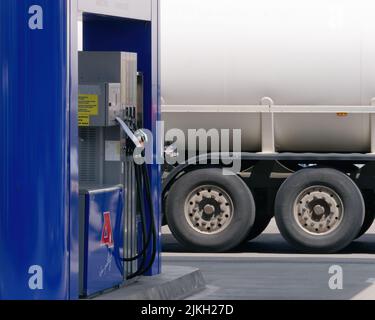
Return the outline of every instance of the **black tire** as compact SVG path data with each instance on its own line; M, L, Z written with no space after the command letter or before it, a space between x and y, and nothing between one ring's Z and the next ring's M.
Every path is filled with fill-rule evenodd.
M366 190L362 192L365 204L365 216L363 224L361 229L357 237L355 238L357 239L363 236L370 228L374 222L375 218L375 196L374 192L369 190Z
M247 236L255 220L255 203L251 192L244 182L238 176L232 175L223 175L223 170L219 168L213 168L211 169L200 169L186 174L176 181L169 192L166 204L166 212L168 224L175 238L185 247L190 251L199 252L225 252L234 248L241 244ZM213 186L221 189L229 196L234 208L231 215L231 219L223 230L213 234L207 234L195 229L188 220L185 214L185 209L186 203L189 199L192 192L197 188L208 185Z
M346 175L334 169L305 169L296 173L287 179L281 187L277 195L275 203L275 216L278 227L281 233L286 240L297 249L303 252L322 253L333 253L345 248L357 237L363 225L365 209L364 201L361 192L354 182ZM297 200L304 191L316 186L332 190L339 197L343 207L337 210L343 210L338 223L334 219L335 228L320 234L315 234L306 230L311 225L307 224L303 225L296 221L300 218L295 218L294 205ZM302 215L301 219L305 219L306 215ZM311 205L307 200L304 204ZM310 215L312 211L307 210ZM331 197L328 193L326 197Z

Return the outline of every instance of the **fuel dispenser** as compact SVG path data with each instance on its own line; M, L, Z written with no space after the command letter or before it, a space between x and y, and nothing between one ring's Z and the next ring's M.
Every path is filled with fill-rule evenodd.
M91 297L120 286L128 286L137 276L152 276L160 273L160 167L156 162L146 165L136 165L133 158L133 150L147 142L148 137L138 128L146 128L156 136L156 121L160 118L158 30L159 2L155 0L127 0L125 4L117 0L96 1L88 0L1 0L0 5L0 148L0 287L0 299L26 299L61 300ZM82 27L81 52L79 52L78 26ZM157 140L152 142L153 154L159 153Z
M149 268L146 264L146 250L155 240L156 232L150 192L148 172L145 167L135 164L132 153L136 147L142 148L142 142L148 138L137 131L143 115L138 108L139 90L144 91L138 82L137 61L137 54L122 52L79 52L79 101L78 105L79 145L80 225L80 292L83 297L94 295L123 283L146 272ZM149 214L151 225L149 229L146 225L146 213L144 201L147 201L152 210Z

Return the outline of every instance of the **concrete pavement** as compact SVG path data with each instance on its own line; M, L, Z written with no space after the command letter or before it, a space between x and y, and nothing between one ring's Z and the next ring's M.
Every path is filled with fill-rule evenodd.
M315 299L329 300L334 299L375 299L375 227L371 229L368 234L353 243L341 253L333 255L317 255L301 254L295 251L280 235L274 222L274 220L264 234L233 252L222 254L211 254L187 253L176 241L167 228L163 229L164 262L169 264L195 267L200 269L208 285L207 290L189 298L202 300L255 299L280 299L284 300ZM336 281L337 273L330 273L332 266L338 266L342 272L342 289L332 290L329 284Z
M181 300L205 289L206 285L205 281L200 270L186 266L164 265L162 274L152 277L140 277L131 281L125 286L108 292L98 296L93 300Z

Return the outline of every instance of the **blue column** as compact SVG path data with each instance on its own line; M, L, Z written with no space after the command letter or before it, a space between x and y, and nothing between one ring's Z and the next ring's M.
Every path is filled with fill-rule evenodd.
M67 37L67 0L0 0L0 62L1 66L0 81L0 299L69 299L69 205L70 201L69 132L69 107L67 84L68 80Z

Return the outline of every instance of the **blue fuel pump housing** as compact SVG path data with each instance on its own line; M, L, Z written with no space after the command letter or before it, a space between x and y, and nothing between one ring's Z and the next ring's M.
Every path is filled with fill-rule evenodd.
M0 0L0 7L0 165L0 299L27 299L62 300L79 298L80 261L82 257L79 249L81 236L79 218L78 113L78 50L77 21L83 21L83 51L128 51L138 54L138 68L144 79L144 126L156 135L156 121L160 119L159 84L158 20L159 6L158 0L128 0L128 6L118 6L118 1L107 1L108 6L102 6L86 0ZM156 163L149 166L153 205L155 214L156 228L160 229L160 167ZM151 276L161 272L160 257L160 238L156 238L156 260L147 274ZM86 289L89 293L106 288L96 283L98 279L89 272ZM154 139L154 157L160 152L158 142ZM151 259L150 251L147 259Z
M80 194L83 199L81 208L84 221L80 224L82 228L81 233L82 240L81 245L82 258L81 284L80 295L84 297L91 296L121 285L124 279L124 264L122 260L124 253L123 247L124 241L123 225L124 221L123 216L123 190L122 186L98 190L88 190Z

